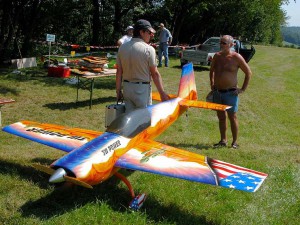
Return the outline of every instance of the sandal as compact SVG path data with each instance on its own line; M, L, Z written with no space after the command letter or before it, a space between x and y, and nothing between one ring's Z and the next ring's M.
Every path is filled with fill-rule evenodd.
M236 143L232 143L231 146L231 148L236 149L240 148L238 147L240 146Z
M212 146L214 147L212 148L226 147L227 146L227 142L221 141L220 141Z

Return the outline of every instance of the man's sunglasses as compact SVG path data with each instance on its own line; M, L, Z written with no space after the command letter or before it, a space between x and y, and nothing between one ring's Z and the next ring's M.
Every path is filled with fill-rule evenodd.
M150 35L154 34L150 31L148 30L147 30L145 31Z
M220 44L225 45L229 44L228 43L221 41Z

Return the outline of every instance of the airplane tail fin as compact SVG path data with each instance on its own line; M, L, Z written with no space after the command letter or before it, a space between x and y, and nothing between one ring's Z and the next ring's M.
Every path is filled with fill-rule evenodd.
M230 108L231 108L231 106L213 103L201 101L197 101L198 97L197 96L197 92L196 88L195 77L192 63L188 63L182 67L182 72L180 81L179 86L178 95L175 95L169 94L170 99L179 97L183 99L178 103L182 106L190 107L203 108L217 110L224 111ZM156 92L157 93L152 93L152 99L154 100L161 101L160 95Z
M192 63L188 63L182 67L182 72L179 87L178 93L178 97L185 99L192 100L196 100L198 99L197 94L195 79L193 67L193 65Z

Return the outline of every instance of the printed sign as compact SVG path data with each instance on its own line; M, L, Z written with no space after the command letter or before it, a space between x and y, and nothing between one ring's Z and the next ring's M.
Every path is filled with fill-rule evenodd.
M47 34L46 37L46 41L51 42L55 42L55 35L51 34Z

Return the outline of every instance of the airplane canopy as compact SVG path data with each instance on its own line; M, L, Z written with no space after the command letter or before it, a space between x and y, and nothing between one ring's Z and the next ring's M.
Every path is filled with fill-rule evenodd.
M145 109L138 109L128 113L123 114L114 120L107 128L106 132L110 132L115 133L128 138L132 138L147 128L151 125L151 115L148 109L144 108Z

